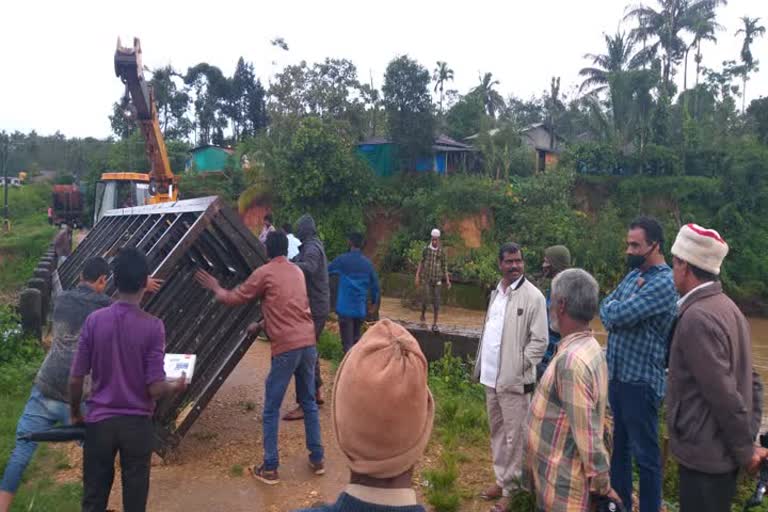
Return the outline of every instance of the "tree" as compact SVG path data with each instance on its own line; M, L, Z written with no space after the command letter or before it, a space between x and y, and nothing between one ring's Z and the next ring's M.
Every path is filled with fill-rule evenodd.
M614 36L604 35L607 53L603 54L585 54L583 58L591 60L592 67L581 68L579 75L585 78L579 89L580 93L588 89L590 93L599 93L608 89L609 73L639 68L640 61L634 53L635 43L622 32L617 31Z
M170 65L165 67L154 70L150 85L153 90L161 131L166 139L179 140L186 138L192 129L191 121L186 116L187 111L191 100L186 90L179 88L173 79L182 77Z
M758 139L764 144L768 144L768 97L753 100L747 110L747 113L754 126L754 129Z
M221 143L223 138L223 128L228 125L228 105L231 92L231 85L218 67L203 62L189 69L184 79L185 83L195 91L195 97L194 101L197 137L197 144L207 144L212 142L214 138Z
M740 55L743 64L742 115L745 111L746 103L746 84L748 79L748 75L753 71L757 70L758 61L754 60L751 50L751 46L755 39L764 35L766 31L765 27L759 24L761 18L752 18L745 16L740 18L745 26L737 31L735 35L744 34L744 39Z
M547 120L547 127L550 137L550 149L555 149L556 126L560 113L566 108L560 99L560 77L552 77L550 89L550 93L546 100Z
M266 93L260 82L255 76L253 65L245 62L241 56L237 64L235 72L231 80L231 93L229 99L229 112L233 125L233 137L236 142L244 137L251 136L268 125L268 117L266 111Z
M713 10L707 10L698 14L696 18L693 20L692 31L694 37L692 42L686 50L685 59L684 86L685 91L687 88L687 60L689 51L694 48L696 49L696 54L694 58L696 65L696 86L698 86L702 60L701 45L702 41L717 42L717 39L715 35L716 31L721 30L725 28L716 22L716 16Z
M726 0L657 0L658 9L643 5L631 8L624 19L634 19L638 21L639 26L633 29L630 34L635 41L646 41L650 39L656 39L655 43L642 50L640 59L650 63L652 56L663 50L662 69L663 85L668 95L672 96L671 79L675 67L684 59L688 46L681 36L683 31L693 33L696 21L704 18L720 4L724 4Z
M434 121L430 90L430 74L424 67L406 55L394 59L388 65L385 73L383 89L384 101L390 137L397 147L401 161L401 168L408 168L414 165L417 158L430 154L434 138Z
M449 135L454 138L460 140L469 136L479 133L487 123L487 116L482 98L479 93L473 91L464 96L449 109L446 115L446 127Z
M496 115L496 112L503 110L505 105L502 96L493 88L500 83L498 80L494 80L491 73L489 72L480 77L480 84L472 91L476 91L482 99L487 112L490 117L495 119Z
M442 61L437 61L437 66L433 72L433 76L432 78L435 83L434 92L440 92L439 110L441 114L443 114L444 86L447 81L453 81L454 77L454 71L448 67L447 63Z

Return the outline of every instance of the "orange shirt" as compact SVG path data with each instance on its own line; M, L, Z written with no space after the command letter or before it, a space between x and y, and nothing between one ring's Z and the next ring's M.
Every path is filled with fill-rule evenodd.
M273 357L289 351L315 345L315 332L308 300L304 275L299 267L288 261L286 257L278 257L253 271L247 279L237 287L229 291L222 299L225 304L236 305L243 304L256 299L260 299L267 333L271 341L271 352Z

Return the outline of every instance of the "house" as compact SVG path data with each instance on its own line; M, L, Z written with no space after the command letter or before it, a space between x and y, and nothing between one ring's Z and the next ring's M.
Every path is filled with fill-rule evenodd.
M201 145L190 150L190 155L185 165L185 172L200 173L224 172L229 157L234 154L234 150L213 145Z
M471 146L457 141L445 135L439 135L434 141L429 155L425 155L416 159L413 170L417 172L436 172L442 175L448 175L471 164L473 154L476 150ZM383 137L374 137L357 144L357 152L367 160L378 176L389 176L395 173L397 169L397 147L392 141Z
M556 165L559 160L560 153L565 141L562 137L555 133L553 134L545 123L535 123L519 131L521 142L535 150L537 158L536 171L541 172L552 166ZM478 139L481 134L478 133L463 139L471 144ZM487 133L492 137L502 130L494 128Z

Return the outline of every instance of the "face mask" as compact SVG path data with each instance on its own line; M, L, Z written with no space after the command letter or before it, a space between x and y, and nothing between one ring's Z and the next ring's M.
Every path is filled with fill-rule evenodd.
M653 244L650 250L643 255L627 255L626 259L627 265L630 269L634 269L638 268L644 264L648 255L653 251Z

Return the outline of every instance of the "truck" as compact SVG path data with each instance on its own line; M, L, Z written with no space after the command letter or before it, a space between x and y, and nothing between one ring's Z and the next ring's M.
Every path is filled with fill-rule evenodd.
M65 224L71 225L74 227L79 227L83 225L83 216L84 210L83 206L82 194L77 184L70 185L54 185L52 193L52 223L58 226Z

